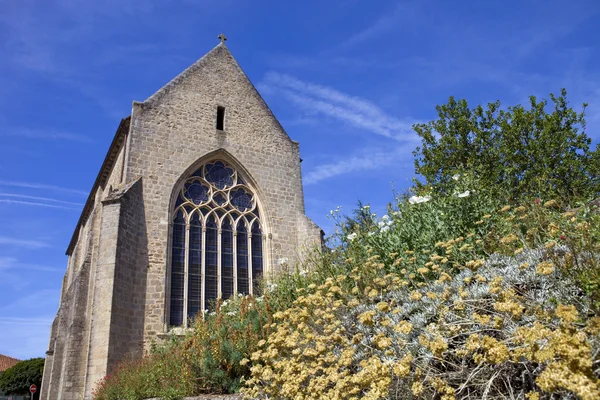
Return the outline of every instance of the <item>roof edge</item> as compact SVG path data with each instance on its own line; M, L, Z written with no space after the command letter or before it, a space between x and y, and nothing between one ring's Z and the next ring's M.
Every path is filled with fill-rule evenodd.
M205 61L208 57L222 48L230 53L230 52L226 45L222 42L220 43L205 54L160 88L152 95L142 102L145 105L151 105L157 102L174 86L180 81L185 78L195 69Z
M93 208L95 200L95 194L98 188L99 187L106 183L109 173L117 159L118 152L123 144L122 138L129 130L131 115L121 120L99 172L94 182L93 186L87 199L68 246L65 255L70 256L77 241L81 228L86 221Z

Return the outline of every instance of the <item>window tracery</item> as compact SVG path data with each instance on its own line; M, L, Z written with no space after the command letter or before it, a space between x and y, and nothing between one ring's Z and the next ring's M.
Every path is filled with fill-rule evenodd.
M207 162L187 178L179 191L173 212L171 245L170 294L169 320L170 326L186 326L198 313L208 309L219 298L227 298L236 294L252 294L263 271L263 252L265 236L261 223L256 196L234 168L222 160Z

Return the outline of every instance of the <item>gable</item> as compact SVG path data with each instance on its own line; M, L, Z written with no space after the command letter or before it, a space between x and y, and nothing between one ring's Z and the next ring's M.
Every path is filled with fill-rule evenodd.
M249 126L253 120L261 120L262 125L266 119L270 120L269 135L278 137L295 143L289 137L264 100L225 45L222 42L147 99L141 103L134 103L146 112L157 112L166 111L170 114L174 113L192 119L200 117L211 119L211 125L217 113L216 106L224 107L226 116L225 130L235 130L233 126L226 124L236 118L240 120L238 126Z

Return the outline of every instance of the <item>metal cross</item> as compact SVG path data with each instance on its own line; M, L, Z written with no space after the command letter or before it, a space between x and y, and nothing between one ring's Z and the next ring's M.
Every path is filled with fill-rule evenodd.
M218 35L218 39L219 38L221 43L223 43L227 40L226 36L222 33Z

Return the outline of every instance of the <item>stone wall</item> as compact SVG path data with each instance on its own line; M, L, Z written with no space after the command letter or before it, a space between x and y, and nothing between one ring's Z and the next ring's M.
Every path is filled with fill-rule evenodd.
M129 140L129 155L126 168L126 181L144 176L144 200L148 233L148 281L159 283L149 285L153 292L148 294L146 305L146 339L167 330L165 304L168 294L166 282L168 264L167 259L171 217L170 212L175 190L183 179L211 157L220 157L233 164L257 193L263 212L262 217L269 234L265 257L266 273L276 273L279 267L276 260L286 257L292 265L298 258L298 244L307 240L318 231L305 215L298 143L291 140L285 132L225 46L219 45L173 81L143 103L134 103ZM225 119L224 130L216 130L217 105L225 107ZM305 229L312 224L313 230Z
M143 335L145 315L145 301L147 291L152 291L153 287L147 287L147 279L146 274L148 265L147 244L147 234L146 229L142 179L136 181L128 188L120 199L121 204L115 273L112 304L110 343L107 369L109 374L117 362L125 358L140 358L143 353ZM154 282L155 286L159 283Z

